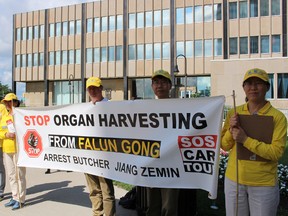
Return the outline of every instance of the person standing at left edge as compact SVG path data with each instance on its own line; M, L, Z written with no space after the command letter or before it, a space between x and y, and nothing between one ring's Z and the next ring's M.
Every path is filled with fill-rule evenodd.
M89 190L89 195L92 205L93 216L116 216L116 206L115 201L114 188L112 180L106 178L85 173L87 183ZM108 99L103 97L102 92L103 88L102 83L100 78L96 77L90 77L86 83L86 88L90 98L90 105L95 105L100 102L108 101ZM97 108L97 106L94 107Z
M18 209L24 206L26 194L26 167L17 167L17 150L15 130L14 126L13 107L19 107L20 103L17 97L14 93L8 93L2 101L5 105L8 113L2 117L0 124L1 129L0 132L0 139L3 139L3 154L5 165L6 170L8 177L12 193L12 197L9 202L5 204L5 207L12 207L12 211Z

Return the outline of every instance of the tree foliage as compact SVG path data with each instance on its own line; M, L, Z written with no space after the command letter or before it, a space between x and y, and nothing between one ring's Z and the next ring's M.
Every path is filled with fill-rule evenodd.
M4 96L8 93L12 92L12 91L7 84L5 85L3 85L0 81L0 99L4 98Z

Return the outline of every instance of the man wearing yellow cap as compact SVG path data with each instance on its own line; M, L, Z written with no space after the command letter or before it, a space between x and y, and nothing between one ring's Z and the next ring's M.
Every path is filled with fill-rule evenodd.
M14 125L13 112L13 107L19 107L20 103L17 97L14 93L8 93L2 101L5 105L8 112L6 115L3 115L0 124L0 137L3 141L3 155L5 163L5 166L9 181L12 193L12 197L9 202L5 204L5 207L12 207L12 211L18 209L24 206L26 194L26 167L17 167L17 155L16 138Z
M279 202L279 193L277 171L278 160L283 154L286 142L287 130L287 123L285 115L281 112L273 107L265 98L265 96L270 87L268 74L263 70L258 68L254 68L247 71L244 77L242 85L245 93L247 102L244 104L236 107L236 114L233 109L229 111L222 132L222 141L221 146L224 150L229 151L229 159L225 176L225 192L226 214L228 216L234 215L245 216L276 216ZM244 115L250 115L273 116L273 133L271 143L266 143L260 140L254 139L246 134L245 129L241 127L239 120L239 114ZM241 158L238 161L239 149L235 147L237 142L246 149L258 156L262 157L265 161L261 160L257 160L253 157L246 159ZM236 208L239 211L236 213Z
M105 178L85 173L87 183L89 190L89 195L92 205L93 216L103 216L105 213L105 216L116 216L116 208L115 201L114 188L112 180ZM96 77L90 77L86 83L86 88L90 98L91 104L95 105L100 102L108 101L108 99L103 97L102 92L103 88L102 83L100 78Z

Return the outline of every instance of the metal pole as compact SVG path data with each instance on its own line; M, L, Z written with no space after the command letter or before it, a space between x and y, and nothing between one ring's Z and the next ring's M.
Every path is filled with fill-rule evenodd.
M183 54L179 54L178 56L177 54L176 60L176 64L177 66L177 61L178 57L183 57L184 59L184 71L185 79L184 92L185 90L184 94L185 94L184 98L187 98L187 60L185 55Z

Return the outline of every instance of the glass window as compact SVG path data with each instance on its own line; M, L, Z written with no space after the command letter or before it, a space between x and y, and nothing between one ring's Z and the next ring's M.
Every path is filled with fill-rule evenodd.
M56 24L56 37L59 36L61 36L61 23L59 22L57 23Z
M98 62L96 63L100 62L100 48L94 48L94 62Z
M274 74L268 74L270 86L270 89L266 92L266 96L265 98L269 99L273 99L274 97Z
M43 39L44 39L44 25L40 25L40 38Z
M33 37L34 39L38 39L39 37L39 26L37 25L35 26L34 27L34 32Z
M136 56L135 45L129 45L128 48L128 53L129 51L128 56L128 60L135 60Z
M29 26L28 29L28 40L32 40L33 38L33 30L32 26Z
M123 28L123 15L117 15L117 30L122 30Z
M248 37L240 37L240 54L248 54Z
M186 7L185 10L185 20L186 24L190 24L193 23L193 7Z
M281 46L280 35L272 35L272 52L275 53L279 53L281 49L280 50Z
M16 31L16 41L20 41L21 39L21 28L17 28Z
M271 14L274 15L280 15L280 0L271 0Z
M91 48L87 48L86 51L86 63L92 63L93 55L92 51L94 50Z
M281 74L276 74L278 75L277 78L278 87L277 92L277 98L288 98L288 73L279 73Z
M75 21L69 21L69 35L74 35L75 33Z
M20 55L16 55L16 67L20 67L21 65L21 56Z
M170 43L168 42L164 42L166 43L162 43L162 59L170 59Z
M22 67L26 67L26 54L22 54L21 57L22 55L22 61L21 62L22 64L21 65Z
M250 0L250 17L258 17L258 0Z
M154 59L160 59L161 57L161 43L155 43L154 46Z
M194 45L195 50L194 48L195 57L202 57L203 56L202 51L202 40L195 40L195 47Z
M62 65L67 65L67 50L63 50L62 53Z
M73 50L69 50L69 59L68 63L71 64L75 64L75 59L74 54L75 56L75 51Z
M101 47L101 62L107 62L107 48L105 47Z
M52 51L53 52L49 52L49 65L54 65L54 52Z
M52 23L50 24L49 25L49 37L54 37L55 35L55 25L56 24Z
M81 34L81 20L76 20L76 34Z
M63 28L62 26L63 30L63 36L67 36L68 34L68 22L66 21L64 22L63 23Z
M153 91L151 87L151 79L147 78L143 78L145 79L135 79L136 87L136 94L135 96L140 99L154 99L155 97Z
M258 42L258 36L251 36L250 39L250 53L252 54L259 53Z
M199 22L198 23L203 21L203 17L202 6L196 6L194 7L195 13L195 22Z
M184 24L184 8L177 8L176 11L176 24Z
M153 49L152 44L146 44L145 47L145 59L147 60L151 60L152 59Z
M222 18L222 11L221 4L214 4L214 21L219 20L223 19Z
M27 55L27 67L32 67L32 54L30 53L28 54Z
M154 27L161 26L161 10L156 10L158 11L154 11Z
M33 66L38 66L38 53L33 53Z
M204 8L204 21L207 22L211 22L212 20L212 5L205 5Z
M239 4L239 14L240 18L247 18L248 16L248 5L247 0L243 1L240 1Z
M100 18L96 17L95 19L94 17L94 32L100 32Z
M152 11L147 11L149 12L145 12L145 26L148 27L152 27Z
M56 57L55 61L55 65L60 65L61 63L61 51L56 51L56 56L54 57Z
M109 18L105 17L101 17L101 31L103 32L107 31L108 27L107 25L108 25L107 19Z
M27 31L26 27L23 27L22 30L22 40L26 40L27 38Z
M81 50L79 49L78 48L75 52L75 62L76 64L80 64L81 62Z
M269 16L269 0L260 0L260 15L263 16Z
M229 53L230 55L234 55L238 53L238 38L230 38L229 41Z
M137 60L144 60L144 45L142 44L138 44L137 47Z
M261 36L261 53L269 53L269 36Z
M135 19L136 15L133 13L134 14L129 14L129 29L134 29L136 26L136 20Z
M220 38L216 39L214 39L214 56L221 56L222 54L222 39Z
M110 31L114 31L115 29L115 16L109 16L109 29Z
M137 28L144 28L144 12L140 12L142 13L137 13Z
M164 9L166 10L162 10L162 25L165 26L169 26L170 24L170 10L168 9Z
M229 2L229 19L237 19L237 2Z
M189 57L193 57L193 41L186 41L186 57L188 58Z
M87 33L92 33L92 19L90 18L86 20L86 25Z
M116 46L116 61L122 61L123 57L123 47L121 46Z
M180 54L184 54L185 53L184 50L184 42L183 41L180 41L176 42L176 55L178 56Z
M205 57L209 57L212 56L212 40L210 39L206 40L204 42L204 53Z
M115 47L113 46L111 46L107 49L109 50L108 53L108 61L115 61Z
M39 66L43 66L44 64L44 53L42 52L40 53L39 54Z

